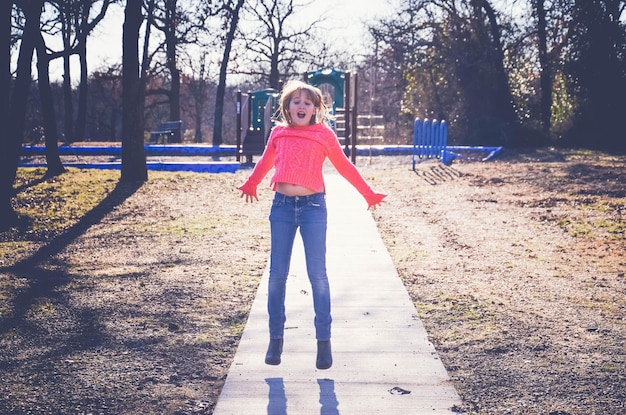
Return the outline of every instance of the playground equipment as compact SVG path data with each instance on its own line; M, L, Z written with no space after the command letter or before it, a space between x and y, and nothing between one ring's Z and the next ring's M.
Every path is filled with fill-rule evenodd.
M339 138L343 140L346 154L351 154L352 162L356 161L357 117L356 95L357 75L329 68L304 73L304 81L319 88L322 92L325 103L329 109L332 116L331 125L335 130ZM237 161L241 161L241 156L246 156L246 164L252 164L252 156L261 155L266 145L273 122L272 116L277 112L279 92L270 88L247 93L237 92L237 122L236 133Z
M447 151L447 136L448 128L445 120L440 121L435 119L433 120L426 119L422 120L418 118L414 121L412 162L412 168L415 170L417 158L424 159L439 158L443 164L450 164L453 158L451 154Z
M503 147L471 146L451 146L447 145L448 126L445 120L442 121L416 118L414 123L413 138L412 161L412 169L415 171L417 159L428 159L437 158L444 164L449 165L454 159L463 157L462 153L477 152L485 152L490 153L481 161L487 161L499 154Z
M357 149L357 138L359 131L365 133L364 140L382 142L384 127L382 123L382 116L366 115L357 115L357 91L358 77L357 73L343 72L330 67L313 71L303 74L304 82L317 87L322 91L324 102L332 116L330 124L345 147L344 152L350 156L352 162L356 163ZM266 145L273 122L272 117L276 112L278 104L278 91L270 88L245 94L238 92L237 105L237 143L237 161L241 161L240 156L246 156L246 164L252 164L252 156L261 155Z
M359 151L356 149L357 143L362 144L375 142L382 143L384 128L382 115L364 114L358 115L357 100L358 73L343 72L330 68L305 73L305 82L318 87L324 96L326 104L334 118L331 123L339 139L344 141L345 153L350 155L353 163Z
M356 163L357 123L357 92L358 74L354 73L339 71L332 68L325 68L310 72L307 72L304 76L306 82L317 87L321 90L324 97L324 102L329 109L334 119L331 124L335 130L338 137L343 137L345 149L345 153L350 156L352 162Z
M272 116L277 111L278 101L278 91L272 88L247 93L237 92L237 99L236 156L237 161L241 162L241 156L246 156L246 164L252 164L252 156L263 154L272 126Z

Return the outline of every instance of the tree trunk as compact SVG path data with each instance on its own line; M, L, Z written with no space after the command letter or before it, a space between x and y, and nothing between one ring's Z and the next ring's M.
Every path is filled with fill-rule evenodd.
M71 25L66 21L70 19L69 12L66 8L65 11L66 16L62 18L63 24L62 37L63 35L63 83L64 113L64 128L65 142L70 143L74 141L73 133L74 131L73 119L74 115L71 79L70 51L71 47Z
M501 41L499 27L494 10L488 1L484 0L482 4L488 18L495 53L493 63L496 71L495 90L496 107L500 119L508 124L513 128L517 126L517 119L513 105L513 100L506 71L504 65L504 54Z
M279 56L278 52L274 52L271 58L270 65L269 82L270 88L277 89L278 91L280 84L280 72L278 67L279 61ZM276 51L279 49L279 44L274 45ZM278 40L275 41L278 42Z
M40 18L44 0L24 0L21 4L26 19L17 64L17 76L13 86L9 111L6 153L6 176L3 175L3 187L2 198L7 197L0 206L2 213L8 214L0 216L3 222L1 228L14 221L18 218L10 204L10 199L13 192L12 188L15 180L21 152L21 146L23 141L26 111L32 78L32 62L33 54L40 31Z
M145 100L148 78L148 74L150 63L149 43L155 5L155 0L148 0L147 9L146 21L142 49L140 69L140 80L139 91L140 97L137 99L141 102L142 110L142 120L143 118L143 108L145 108Z
M170 121L180 120L180 72L177 67L177 55L176 50L177 42L176 31L177 27L176 14L177 0L166 0L166 19L165 24L167 65L171 78L171 84L169 97L170 113ZM182 142L180 130L175 130L170 142L178 143Z
M193 107L194 109L195 126L194 127L195 131L194 140L195 143L202 143L202 123L205 106L207 86L206 77L206 54L203 53L200 58L201 59L200 70L197 81L192 87L192 95L194 103Z
M180 71L176 68L176 64L174 63L170 70L171 76L170 108L170 120L181 120L180 111ZM181 143L182 141L181 131L183 130L182 125L181 128L173 131L171 142L176 143Z
M194 131L195 129L194 138L194 143L202 143L202 118L204 111L204 107L202 106L194 105L195 120L194 125ZM200 80L200 82L204 82L204 80Z
M535 4L538 22L537 23L539 61L541 70L540 77L541 96L540 107L540 118L543 132L549 134L551 126L552 89L552 84L551 67L548 59L546 27L546 12L544 6L544 0L535 0Z
M147 82L147 78L148 70L150 62L149 43L150 35L152 26L153 16L155 5L155 0L149 0L147 5L147 9L146 22L144 36L144 41L142 49L142 53L140 73L142 99L145 99L145 93Z
M238 0L231 16L230 27L227 35L220 69L219 78L216 94L213 136L213 145L218 146L223 143L222 132L223 121L224 103L226 84L227 68L231 50L238 24L240 12L246 0Z
M49 71L49 65L50 59L47 53L43 36L39 33L36 49L37 53L38 87L40 96L45 140L45 150L47 165L47 171L46 176L53 177L65 172L65 169L61 162L58 147L58 133L56 125L56 117L53 96L50 84Z
M123 26L123 38L122 101L123 114L122 161L121 181L129 182L138 181L144 181L148 180L143 133L143 95L141 91L141 80L139 74L140 69L138 52L139 32L143 19L141 11L143 0L127 0L125 8L125 18Z
M14 139L9 133L7 128L0 128L0 229L5 229L12 225L17 220L17 216L13 209L11 202L13 191L13 185L17 167L17 162L15 165L15 170L12 171L14 154L11 154ZM12 1L0 2L0 40L2 47L0 54L0 90L7 92L0 94L0 123L5 126L9 124L10 97L11 75L10 71L11 27L11 13L13 5ZM19 152L17 156L19 160Z
M86 122L87 112L88 84L88 72L86 52L86 37L80 41L78 48L78 53L80 65L80 80L78 92L78 97L77 116L75 126L74 140L78 140L85 141Z

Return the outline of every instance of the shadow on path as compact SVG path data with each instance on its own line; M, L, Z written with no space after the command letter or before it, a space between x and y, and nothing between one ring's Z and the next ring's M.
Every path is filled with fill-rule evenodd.
M269 388L268 396L267 415L287 415L287 400L284 381L284 378L266 378L265 380ZM335 392L335 385L333 379L323 378L325 379L317 379L319 391L320 415L339 415L338 407L339 405Z

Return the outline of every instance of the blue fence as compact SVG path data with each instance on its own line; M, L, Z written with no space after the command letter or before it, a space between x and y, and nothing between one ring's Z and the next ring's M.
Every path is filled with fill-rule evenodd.
M447 139L448 127L445 120L439 121L426 119L422 120L418 118L414 121L413 142L413 168L414 170L417 159L427 159L436 158L440 159L443 163L448 164L451 162L452 158L447 149Z

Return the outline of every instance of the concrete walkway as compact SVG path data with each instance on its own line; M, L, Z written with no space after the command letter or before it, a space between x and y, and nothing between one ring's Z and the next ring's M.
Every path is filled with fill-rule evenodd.
M325 177L329 213L327 265L331 287L333 323L332 340L334 364L330 370L315 369L316 345L313 323L313 308L301 239L297 236L287 290L287 322L281 366L270 366L263 363L268 341L266 304L268 275L266 269L239 346L213 415L279 415L346 414L350 415L385 414L451 414L461 403L435 350L399 277L363 198L339 175L330 175Z

